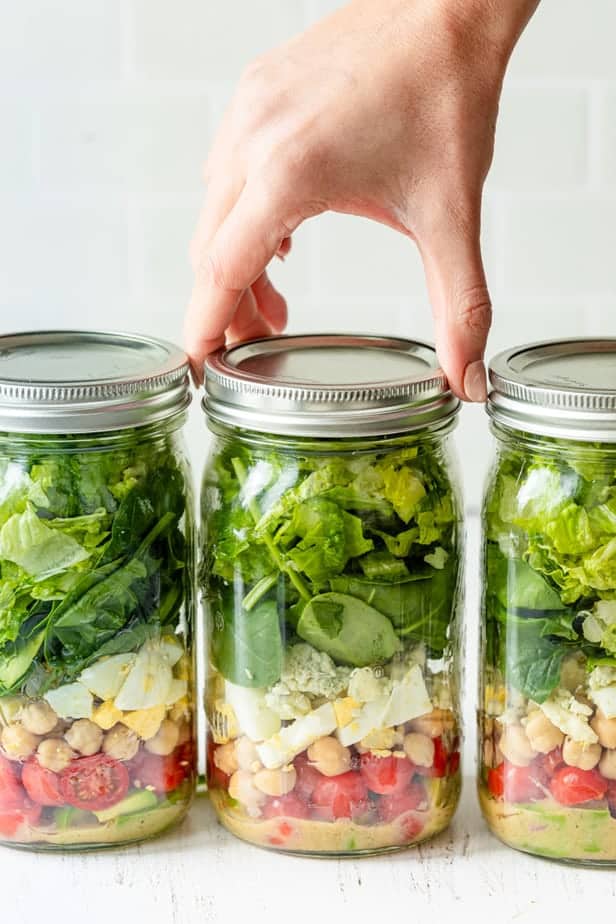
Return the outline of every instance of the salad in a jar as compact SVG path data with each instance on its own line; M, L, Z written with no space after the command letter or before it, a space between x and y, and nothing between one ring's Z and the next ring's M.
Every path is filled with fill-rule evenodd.
M219 440L205 478L202 502L205 528L202 584L209 620L209 676L206 699L209 730L208 778L211 797L222 824L240 837L262 846L313 854L368 852L411 845L445 828L456 807L459 791L458 679L453 665L459 564L457 546L458 508L437 444L425 439L372 442L369 450L353 451L353 445L316 443L287 447L282 441L254 441L226 435Z
M183 463L170 438L145 439L133 433L116 440L112 448L103 448L96 437L69 450L67 438L50 438L8 442L0 455L0 840L19 845L76 847L105 845L144 838L162 830L185 814L194 786L194 755L191 641L185 606L190 596L191 541L186 532L186 517L190 518Z
M484 606L482 703L479 716L481 748L479 789L483 812L492 830L509 845L550 857L591 862L616 862L616 488L614 447L532 438L503 438L505 444L488 492L485 513Z

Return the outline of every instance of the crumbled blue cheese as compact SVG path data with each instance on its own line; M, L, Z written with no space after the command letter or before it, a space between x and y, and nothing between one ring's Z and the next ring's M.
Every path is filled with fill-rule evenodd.
M560 688L555 691L539 707L549 720L566 735L576 742L591 744L598 742L598 737L589 724L589 720L593 712L592 708L579 701L566 689Z
M616 717L616 668L609 666L598 666L592 670L588 677L588 696L595 705L600 708L604 715L608 718L612 718Z

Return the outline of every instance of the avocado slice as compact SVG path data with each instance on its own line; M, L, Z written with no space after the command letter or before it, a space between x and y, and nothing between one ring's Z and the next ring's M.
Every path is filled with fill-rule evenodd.
M158 805L158 800L155 794L148 790L135 790L119 802L108 808L99 810L94 812L99 822L104 823L111 821L122 815L129 815L151 810Z

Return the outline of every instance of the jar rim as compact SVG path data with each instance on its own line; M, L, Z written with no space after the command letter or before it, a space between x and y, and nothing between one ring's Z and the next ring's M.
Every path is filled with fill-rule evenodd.
M208 417L220 423L273 434L327 438L395 434L439 425L457 413L461 402L451 391L431 344L403 338L365 334L303 334L263 338L216 351L205 362L205 394L202 405Z
M495 421L515 430L564 439L597 442L616 442L616 338L573 338L541 341L511 348L496 355L489 364L489 379L492 387L487 400L487 412Z
M185 409L191 401L186 353L168 341L139 334L94 330L68 330L56 329L0 335L0 432L40 434L95 433L133 428L168 419Z

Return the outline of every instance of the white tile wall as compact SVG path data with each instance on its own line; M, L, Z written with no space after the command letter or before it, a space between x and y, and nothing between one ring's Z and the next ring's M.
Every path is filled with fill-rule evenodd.
M250 58L338 6L337 0L113 0L22 0L4 7L0 37L0 330L53 324L127 327L179 339L190 278L186 249L201 199L201 163L237 76ZM494 165L486 195L483 239L496 316L489 351L517 342L562 334L616 333L616 57L613 52L616 6L613 0L544 0L516 51L503 96ZM386 228L333 214L310 222L296 234L292 256L272 270L276 282L290 298L291 329L387 330L430 339L432 328L420 263L411 243ZM481 408L465 408L458 431L469 504L477 507L486 456L487 424ZM196 407L188 430L197 468L204 454L206 436Z

